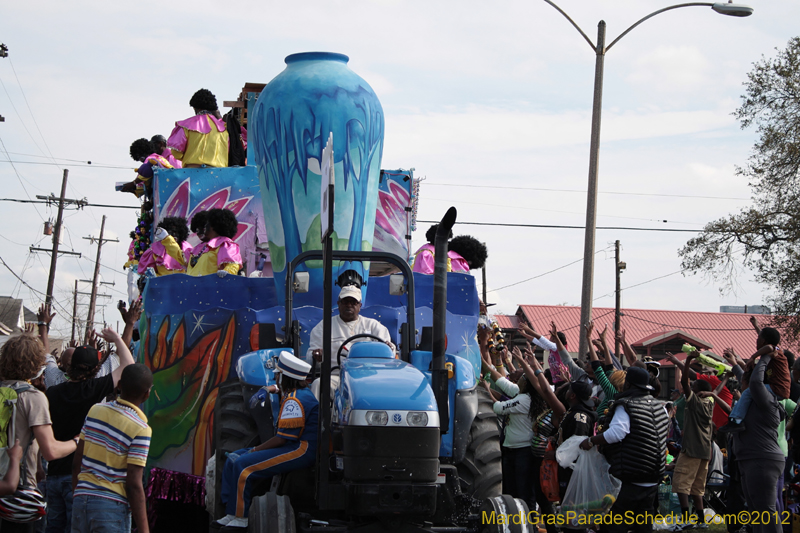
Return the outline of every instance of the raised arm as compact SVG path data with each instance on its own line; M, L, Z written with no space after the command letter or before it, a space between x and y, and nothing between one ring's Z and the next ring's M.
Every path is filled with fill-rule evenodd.
M542 336L535 331L535 329L525 324L521 324L520 333L529 341L538 346L544 350L548 350L552 352L558 351L557 345L548 339Z
M764 355L755 366L750 378L749 387L751 391L753 400L761 409L768 408L776 401L774 395L767 390L764 383L764 378L767 365L771 360L771 355Z
M113 342L115 345L120 364L112 373L114 386L115 388L117 386L123 370L129 365L134 363L133 358L127 346L120 335L111 328L106 328L98 335L102 338L110 343Z
M585 326L585 334L587 341L589 349L589 357L592 362L598 361L597 354L594 345L592 341L592 335L594 327L593 321L589 321Z
M761 329L758 320L756 316L751 316L750 319L749 319L754 329L759 336L761 332Z
M121 337L126 346L130 346L132 339L134 329L141 316L142 310L142 300L136 300L131 305L130 310L126 309L124 301L119 301L118 309L123 319L125 325Z
M734 348L725 348L723 351L723 357L728 364L733 368L738 366L744 368L746 363L739 357L735 353Z
M682 374L688 374L691 379L696 379L696 372L687 366L685 363L678 360L676 356L670 352L666 352L667 358L680 370Z
M713 391L702 391L698 393L698 397L705 398L713 398L715 402L726 414L730 414L731 410L730 405L719 397L717 392Z
M625 330L621 330L620 340L622 348L629 366L634 366L634 365L638 359L637 355L629 343L627 342Z
M611 356L611 352L607 343L606 337L608 328L608 324L605 324L604 329L600 332L599 337L602 346L604 351L604 365L615 365Z
M692 392L690 387L689 380L689 372L682 372L681 384L683 393L686 397L688 399ZM687 366L691 363L691 361L697 357L697 351L689 353L684 364Z
M44 346L45 352L50 352L49 343L49 333L50 325L56 314L51 311L51 307L48 305L42 304L37 313L37 322L38 334Z
M726 373L723 377L723 378L718 385L712 392L716 395L720 394L722 390L726 385L728 381L729 377L728 373Z
M551 322L551 336L555 338L555 342L558 349L558 353L561 360L566 366L570 373L570 379L575 379L586 374L585 370L576 365L571 356L564 346L557 334L558 330L555 322Z
M537 390L548 405L552 409L554 420L559 419L563 416L566 410L563 405L558 399L552 389L544 374L540 364L532 353L528 352L525 357L520 357L519 361L523 368L526 376L531 383L538 381L539 386Z

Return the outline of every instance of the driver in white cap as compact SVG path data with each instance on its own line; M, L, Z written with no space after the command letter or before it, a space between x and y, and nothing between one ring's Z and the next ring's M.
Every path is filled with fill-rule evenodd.
M346 285L341 290L337 301L339 316L334 316L331 322L331 366L336 365L336 355L343 342L350 337L359 334L370 334L381 339L395 351L395 347L391 340L389 330L377 320L360 316L362 296L361 289L353 285ZM318 361L322 361L323 333L323 323L319 322L311 331L307 360L313 357ZM337 389L339 383L338 370L334 369L334 373L331 377L331 390ZM311 385L311 389L318 397L319 383L317 379ZM347 354L347 347L342 352L343 359ZM355 342L364 340L369 341L369 339L359 339Z
M318 414L319 402L308 389L306 379L312 366L284 350L279 357L275 376L280 376L280 387L282 394L280 413L277 424L277 434L262 444L253 448L237 450L229 455L225 463L221 483L221 498L226 510L226 516L217 521L221 533L243 532L247 530L249 509L252 498L252 489L255 481L296 470L313 466L316 459Z

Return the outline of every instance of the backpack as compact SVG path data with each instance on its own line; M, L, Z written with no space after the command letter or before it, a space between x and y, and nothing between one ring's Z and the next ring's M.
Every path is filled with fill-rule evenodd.
M8 469L9 462L7 452L8 448L14 445L16 438L16 427L15 418L19 394L34 389L32 385L22 382L18 382L13 385L0 387L0 477L4 476Z

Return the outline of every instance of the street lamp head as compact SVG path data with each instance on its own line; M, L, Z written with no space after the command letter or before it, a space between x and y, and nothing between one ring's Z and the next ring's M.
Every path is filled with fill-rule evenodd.
M727 3L720 2L712 4L712 9L718 13L725 15L739 17L746 17L752 15L754 10L752 7L746 5L729 2Z

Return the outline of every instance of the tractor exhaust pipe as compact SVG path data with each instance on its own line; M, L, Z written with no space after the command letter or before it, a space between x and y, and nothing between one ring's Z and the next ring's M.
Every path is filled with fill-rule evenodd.
M448 380L445 365L446 335L447 307L447 279L448 237L456 220L457 214L455 207L450 207L438 225L435 239L434 268L433 313L433 337L431 371L432 386L438 407L440 423L440 431L443 435L448 432L449 424L449 411Z

